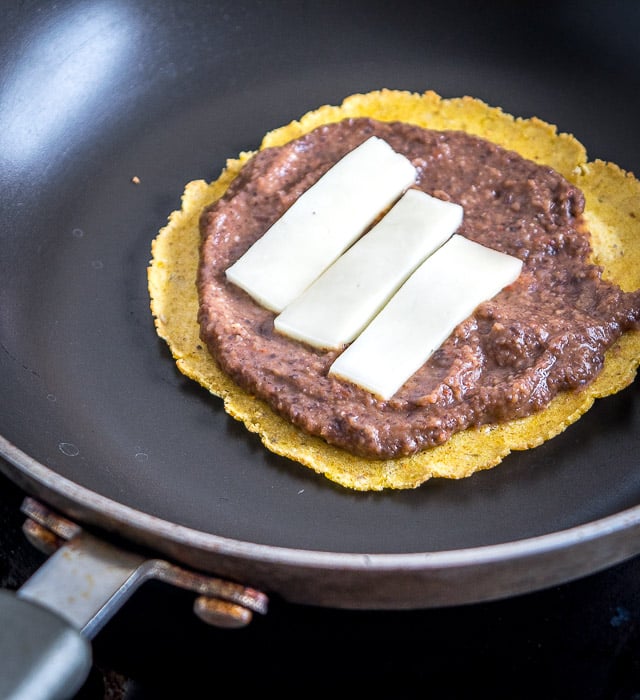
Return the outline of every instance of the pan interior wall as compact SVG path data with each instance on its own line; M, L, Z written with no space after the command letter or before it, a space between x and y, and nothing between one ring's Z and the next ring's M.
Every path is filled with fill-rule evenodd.
M113 500L179 525L243 541L320 551L402 553L467 548L527 538L586 523L640 504L640 476L635 463L640 433L638 390L634 387L600 403L562 435L532 452L511 455L500 467L460 482L434 481L414 491L363 495L333 486L302 467L267 453L255 438L225 414L219 402L180 375L152 324L145 278L151 241L180 201L183 186L192 179L215 179L228 158L257 147L263 134L320 105L339 102L348 94L385 87L477 97L522 117L537 116L577 135L590 154L640 173L640 54L626 27L639 27L633 3L556 3L552 14L535 2L395 3L390 14L388 3L107 2L97 1L54 4L27 2L8 10L0 34L0 47L15 57L0 88L0 200L3 210L0 246L0 338L1 434L52 471ZM604 25L621 27L620 33L596 31Z

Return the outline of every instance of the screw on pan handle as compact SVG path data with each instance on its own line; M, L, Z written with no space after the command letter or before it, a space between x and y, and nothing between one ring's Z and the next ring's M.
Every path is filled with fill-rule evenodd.
M84 571L85 578L92 581L91 589L84 591L76 612L72 611L70 596L66 594L64 602L68 617L73 616L77 626L86 634L93 637L108 618L112 606L121 604L143 581L154 579L199 594L194 603L194 612L206 623L225 628L235 628L247 625L252 619L254 613L267 614L268 598L261 591L222 579L188 570L159 558L153 558L117 547L84 531L79 525L61 516L32 498L25 498L21 509L28 517L22 529L31 543L46 554L54 555L41 569L59 562L56 590L60 592L64 588L60 583L70 575L70 561L74 564L72 574L78 580L78 571ZM45 577L45 585L37 585L40 571L36 573L20 590L20 594L33 597L30 589L37 589L41 600L47 600L51 594ZM72 580L68 590L73 590L78 584ZM64 547L64 557L57 554ZM59 610L61 606L54 604L55 609ZM105 602L105 594L110 596Z

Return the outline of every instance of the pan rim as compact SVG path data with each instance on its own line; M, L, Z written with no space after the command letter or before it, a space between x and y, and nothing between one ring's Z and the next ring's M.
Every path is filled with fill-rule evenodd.
M522 539L464 548L432 551L400 553L352 552L335 552L287 547L236 540L175 523L139 510L102 495L63 476L31 457L0 434L0 456L8 463L9 469L0 461L0 471L15 482L15 469L28 481L39 485L48 492L56 494L85 511L107 515L115 525L115 533L122 529L131 527L173 544L214 551L218 554L244 558L250 557L254 561L311 567L337 567L350 570L436 570L483 565L545 555L627 531L640 526L640 505L624 509L614 514L571 527ZM79 515L79 525L84 525Z

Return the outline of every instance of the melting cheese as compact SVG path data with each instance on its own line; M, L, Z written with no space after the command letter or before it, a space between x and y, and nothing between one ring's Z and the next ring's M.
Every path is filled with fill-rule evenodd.
M522 260L471 241L455 233L442 247L424 261L367 327L331 365L330 374L358 385L385 400L391 398L398 390L429 358L447 338L458 324L468 317L480 303L491 298L520 275Z
M454 233L462 222L463 210L460 205L441 200L416 189L410 189L376 225L341 256L304 292L290 303L274 321L275 328L284 335L320 348L341 348L356 337L420 263Z
M298 296L337 258L416 180L416 170L409 160L396 152L383 139L372 137L346 155L331 168L290 207L281 218L226 271L227 278L252 296L258 303L277 313L281 311Z

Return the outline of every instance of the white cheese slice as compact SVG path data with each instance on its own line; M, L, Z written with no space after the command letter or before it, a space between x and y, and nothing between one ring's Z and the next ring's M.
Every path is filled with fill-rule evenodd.
M416 170L408 159L391 148L388 143L377 137L371 137L347 154L323 175L318 181L299 197L283 216L232 265L226 271L227 278L248 293L259 303L272 311L279 312L302 292L345 250L415 181Z
M320 348L340 348L356 337L420 263L454 233L462 222L463 210L460 205L438 199L416 189L409 189L381 220L340 257L274 320L275 328L284 335Z
M458 324L468 317L480 303L493 297L502 289L517 279L522 267L521 260L471 241L455 233L441 248L424 261L362 333L334 362L330 369L330 374L356 384L384 399L388 399L428 360L431 355L447 338Z

